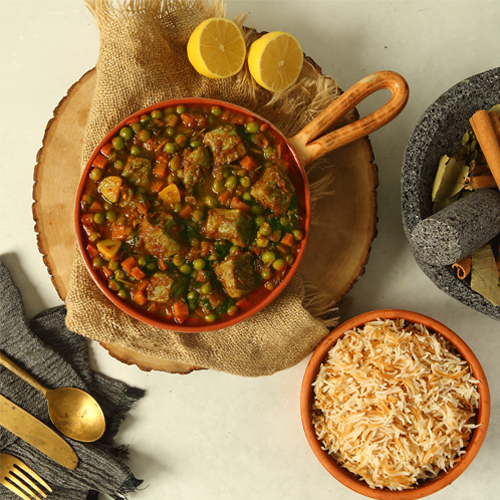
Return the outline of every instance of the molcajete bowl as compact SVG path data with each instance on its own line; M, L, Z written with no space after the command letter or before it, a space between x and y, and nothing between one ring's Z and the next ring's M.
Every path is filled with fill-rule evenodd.
M426 110L419 120L405 150L402 166L401 190L402 194L402 216L405 233L411 245L411 235L418 223L433 214L433 204L431 200L432 187L441 155L453 155L460 147L462 138L467 128L470 128L469 120L476 111L490 108L500 102L500 68L496 68L470 77L454 85ZM449 295L470 307L493 318L500 319L500 306L495 306L485 298L472 290L467 280L460 280L450 266L441 266L431 265L423 260L416 249L412 248L413 255L420 268L434 283L439 288Z
M88 272L104 295L121 310L146 324L175 331L194 332L220 329L239 322L263 309L280 294L292 278L300 263L309 234L310 198L305 166L327 153L362 137L386 124L401 112L408 100L408 88L405 80L397 73L386 71L369 75L346 91L296 135L288 139L271 123L252 112L234 104L206 98L184 98L163 102L138 111L125 119L108 133L93 152L84 170L78 187L75 208L75 224L78 246ZM388 103L369 115L323 135L336 121L372 92L388 88L393 95ZM218 252L223 243L229 247Z
M384 309L364 313L348 320L330 332L314 351L304 373L300 396L301 419L306 438L315 456L329 473L345 486L358 493L370 498L381 500L412 500L428 496L446 487L458 478L473 461L485 439L490 417L490 394L485 374L476 356L460 337L440 322L419 313L404 310ZM356 474L341 466L325 448L324 444L318 439L313 421L314 415L319 410L313 408L315 397L314 384L327 359L329 352L344 335L351 330L358 329L358 336L363 335L362 328L369 322L405 319L405 328L412 324L423 325L429 333L442 336L468 365L473 377L478 381L477 388L479 395L475 419L476 427L473 431L463 453L453 467L441 472L435 477L417 483L409 489L397 490L386 488L372 488ZM357 427L370 424L371 415L367 421L358 422ZM362 355L357 349L356 353L349 351L353 359ZM344 369L348 372L345 376L355 377L349 367ZM333 402L342 408L349 407L346 401L342 404ZM352 394L352 387L358 383L351 379L349 386ZM343 419L347 419L348 415L344 414ZM371 393L364 397L372 397ZM339 367L340 373L344 373ZM376 406L372 401L372 407Z

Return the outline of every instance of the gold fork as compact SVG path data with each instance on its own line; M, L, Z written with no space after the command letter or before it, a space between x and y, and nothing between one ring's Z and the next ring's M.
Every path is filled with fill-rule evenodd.
M20 460L9 454L0 453L0 483L25 500L40 500L48 495L39 487L41 486L48 492L53 491L46 482ZM40 498L37 494L41 495Z

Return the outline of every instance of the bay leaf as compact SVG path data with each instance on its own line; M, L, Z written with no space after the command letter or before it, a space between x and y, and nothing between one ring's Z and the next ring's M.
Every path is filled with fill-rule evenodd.
M445 155L441 157L436 175L434 181L432 191L432 202L440 202L446 199L454 196L464 188L465 184L465 179L469 172L469 167L463 162L459 162L454 158Z
M475 251L472 255L471 289L480 294L495 306L500 306L500 281L492 246L488 244Z

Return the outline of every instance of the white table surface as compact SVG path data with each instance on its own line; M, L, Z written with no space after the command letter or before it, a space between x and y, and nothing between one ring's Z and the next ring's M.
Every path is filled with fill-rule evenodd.
M401 1L246 1L228 0L227 17L248 13L246 24L262 31L282 30L295 34L308 54L345 89L370 72L387 69L401 73L410 84L410 101L400 117L370 137L379 171L378 205L379 224L365 273L347 296L354 302L348 316L379 308L403 308L426 314L448 325L468 343L482 364L489 380L492 399L492 418L486 440L474 462L456 482L432 497L438 500L487 500L500 498L500 323L461 304L437 288L416 265L403 232L400 207L400 169L404 149L419 117L443 92L464 78L500 65L500 1L445 1L441 0ZM299 389L308 358L292 368L268 377L243 378L207 370L185 375L143 371L116 361L96 343L90 344L94 369L147 391L146 396L132 409L117 435L116 443L130 446L130 467L143 482L144 490L130 494L130 500L187 499L357 499L362 497L344 487L327 473L313 455L304 437L299 416ZM31 209L34 164L47 122L68 88L96 63L99 33L82 0L0 0L0 94L1 102L0 165L2 176L0 184L0 255L22 293L28 318L60 302L38 250ZM378 98L374 96L357 108L363 115L373 110Z

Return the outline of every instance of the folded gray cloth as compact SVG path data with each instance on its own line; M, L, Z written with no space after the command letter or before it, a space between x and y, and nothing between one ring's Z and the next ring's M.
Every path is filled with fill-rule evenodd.
M47 482L53 490L49 497L53 500L85 500L96 499L99 492L104 493L116 499L125 499L127 493L136 489L143 482L136 478L125 463L127 452L126 448L113 446L113 440L124 417L133 404L145 394L143 390L130 387L119 381L111 379L90 369L88 357L88 348L86 339L68 330L65 325L66 310L63 305L44 311L28 321L25 315L21 295L5 265L0 260L0 350L47 388L76 387L87 391L99 402L106 417L106 432L100 440L92 444L81 443L65 438L80 459L77 468L71 471L56 463L34 448L2 427L0 427L0 451L11 454L21 459ZM51 427L45 396L0 365L0 393ZM0 498L8 500L18 500L18 497L0 484Z

